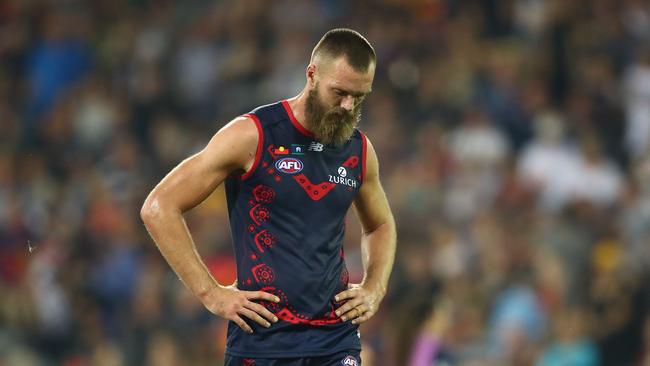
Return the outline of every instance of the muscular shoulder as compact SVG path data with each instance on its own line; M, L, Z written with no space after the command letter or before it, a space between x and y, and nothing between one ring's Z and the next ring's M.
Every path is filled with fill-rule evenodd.
M259 132L257 124L251 116L240 116L229 122L216 133L201 153L205 157L231 172L240 171L246 171L254 161L259 139Z
M240 145L247 145L251 144L256 146L259 137L258 128L253 118L249 115L243 115L245 116L240 116L232 120L220 129L217 133L217 135L221 134L228 138L228 140L232 141Z
M370 179L374 179L378 178L379 172L379 164L376 152L373 145L367 135L363 134L360 138L365 139L366 150L365 155L365 178L366 180Z

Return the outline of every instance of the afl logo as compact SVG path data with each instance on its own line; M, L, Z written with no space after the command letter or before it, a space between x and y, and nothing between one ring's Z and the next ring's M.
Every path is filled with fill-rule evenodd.
M347 356L341 361L341 365L348 366L358 366L358 363L355 357L351 356Z
M275 164L276 169L284 173L291 174L295 174L303 170L303 163L299 159L293 158L285 158L278 160Z

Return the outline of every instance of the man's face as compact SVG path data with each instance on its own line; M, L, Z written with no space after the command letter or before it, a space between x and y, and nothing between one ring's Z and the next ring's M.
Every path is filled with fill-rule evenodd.
M359 121L361 113L361 104L366 95L370 92L374 75L375 65L371 64L365 73L354 70L347 62L344 56L334 60L328 60L318 63L313 76L313 86L309 91L306 106L306 121L309 128L320 142L327 144L342 145L351 137Z

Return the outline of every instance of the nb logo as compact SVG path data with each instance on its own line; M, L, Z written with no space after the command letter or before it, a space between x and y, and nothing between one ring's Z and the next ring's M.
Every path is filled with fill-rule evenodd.
M308 149L310 151L314 151L319 152L323 151L323 149L324 145L320 143L313 141L312 141L309 146Z

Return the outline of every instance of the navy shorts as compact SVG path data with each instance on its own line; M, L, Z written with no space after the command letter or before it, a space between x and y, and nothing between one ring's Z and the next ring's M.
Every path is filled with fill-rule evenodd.
M247 358L225 355L225 366L361 366L360 351L356 350L344 351L332 355L304 358L277 358L273 359L263 358Z

